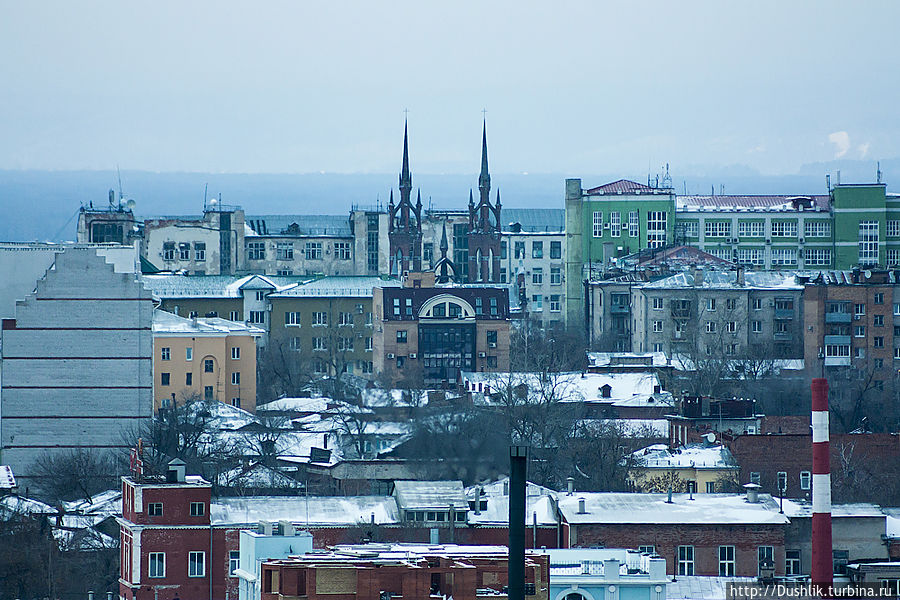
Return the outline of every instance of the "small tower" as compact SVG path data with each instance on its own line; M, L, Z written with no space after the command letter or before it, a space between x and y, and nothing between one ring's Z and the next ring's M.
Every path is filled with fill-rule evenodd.
M442 284L456 281L458 275L455 264L446 256L449 248L446 229L446 221L442 226L442 235L440 245L440 250L441 256L435 267L435 282Z
M469 259L468 282L500 282L500 213L499 190L496 205L492 205L490 200L491 178L489 172L486 133L486 123L483 124L481 169L478 180L479 194L479 202L475 204L470 190L469 210L468 253Z
M421 270L421 254L422 238L421 217L422 205L419 191L415 207L411 202L412 178L409 166L408 141L408 128L405 122L404 129L404 136L402 166L399 181L400 199L397 205L393 205L393 189L389 204L389 218L390 268L392 275L401 275L405 272Z

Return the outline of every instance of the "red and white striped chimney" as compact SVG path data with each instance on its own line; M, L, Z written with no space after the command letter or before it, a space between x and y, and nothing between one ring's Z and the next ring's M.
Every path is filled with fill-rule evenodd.
M811 575L812 583L828 588L833 582L830 461L829 450L828 381L823 378L814 378L811 383L812 401L811 423L812 427L812 521L811 526L812 556Z

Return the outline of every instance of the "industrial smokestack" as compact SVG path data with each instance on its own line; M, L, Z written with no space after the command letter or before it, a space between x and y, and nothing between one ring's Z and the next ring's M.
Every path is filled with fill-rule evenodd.
M823 378L814 378L811 383L812 399L811 423L812 427L812 467L813 471L811 540L812 544L812 556L811 575L812 583L825 587L833 584L831 505L831 491L829 447L828 388L827 380Z
M508 568L508 600L525 600L525 532L526 482L527 446L510 446L509 510L509 545Z

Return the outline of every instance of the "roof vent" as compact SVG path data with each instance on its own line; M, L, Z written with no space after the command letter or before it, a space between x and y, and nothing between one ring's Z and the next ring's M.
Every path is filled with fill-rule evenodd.
M167 472L166 479L167 483L185 483L186 462L176 458L169 462Z
M583 498L579 498L578 503L578 514L587 514L586 508L585 505L585 499Z
M759 497L758 499L759 490L761 486L757 484L753 483L749 483L742 486L747 490L746 494L746 501L749 503L759 503Z

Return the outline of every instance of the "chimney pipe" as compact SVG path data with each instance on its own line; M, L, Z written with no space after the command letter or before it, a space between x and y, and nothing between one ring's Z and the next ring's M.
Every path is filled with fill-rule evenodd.
M586 514L585 499L581 497L578 501L578 514Z
M525 523L527 446L510 446L509 507L509 544L508 567L508 600L525 600Z
M812 548L811 580L814 585L830 586L833 582L830 463L829 451L828 382L823 378L814 378L811 383L812 397L812 411L811 415L812 433L812 463L813 469L812 480L812 531L811 536Z
M571 477L567 477L567 495L571 495L575 492L574 487L574 477L569 476Z

